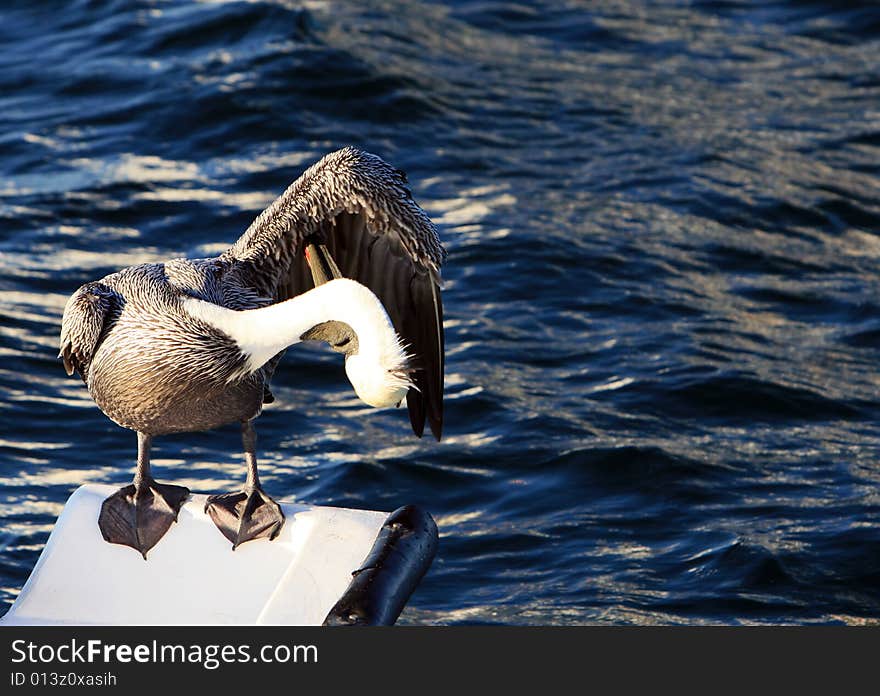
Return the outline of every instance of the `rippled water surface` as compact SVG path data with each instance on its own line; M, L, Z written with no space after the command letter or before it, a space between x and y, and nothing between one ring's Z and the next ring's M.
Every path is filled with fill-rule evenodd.
M437 223L450 254L444 270L447 342L446 435L440 444L412 437L404 410L373 412L356 401L336 354L314 348L292 348L273 382L277 399L258 421L264 485L277 497L320 504L387 510L417 502L434 514L442 533L438 558L400 619L406 623L860 623L880 620L880 488L878 367L880 360L880 9L854 2L378 2L4 2L0 16L0 612L8 608L30 572L67 497L81 482L129 483L135 456L135 435L109 422L55 357L63 302L82 283L133 263L220 252L314 159L348 143L375 152L407 171L416 197ZM229 490L244 476L237 428L156 440L156 476L205 492Z

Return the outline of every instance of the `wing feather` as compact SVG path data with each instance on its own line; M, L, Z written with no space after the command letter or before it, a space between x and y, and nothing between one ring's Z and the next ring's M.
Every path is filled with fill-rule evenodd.
M382 302L394 326L413 357L413 383L406 398L413 431L421 438L426 421L438 441L442 433L443 407L444 342L439 270L446 256L433 223L413 199L402 173L375 156L350 147L330 154L311 167L256 219L240 239L222 256L236 267L240 280L279 301L303 293L314 286L304 254L306 241L316 240L326 245L343 275L369 287Z
M63 365L69 377L74 371L78 372L83 381L87 382L89 367L119 299L111 289L101 283L93 282L82 286L69 298L63 314L60 339L60 351L58 357L63 360Z

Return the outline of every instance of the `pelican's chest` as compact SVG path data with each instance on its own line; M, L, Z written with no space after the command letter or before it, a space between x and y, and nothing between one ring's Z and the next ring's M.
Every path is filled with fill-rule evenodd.
M193 320L181 311L176 300L167 304L164 311L130 301L119 312L96 352L89 370L88 387L93 399L106 414L120 425L151 434L203 430L257 415L261 408L264 378L261 372L230 381L233 375L241 372L242 357L237 347L228 337Z

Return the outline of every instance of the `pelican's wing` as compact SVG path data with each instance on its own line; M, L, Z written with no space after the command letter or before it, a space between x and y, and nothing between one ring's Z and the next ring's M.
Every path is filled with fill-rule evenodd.
M303 253L306 241L326 244L342 275L368 286L381 300L396 330L414 358L413 388L408 391L407 403L413 431L421 437L426 420L438 441L441 437L444 360L443 310L440 295L440 266L446 256L433 223L413 199L403 174L376 156L349 147L327 155L311 167L256 219L240 239L223 255L244 275L241 280L265 295L282 300L313 288L313 280Z
M113 312L119 305L120 299L109 287L98 281L82 285L68 300L63 314L60 338L60 351L58 357L62 359L65 370L70 377L76 369L84 383L88 383L88 370L108 323L112 323Z

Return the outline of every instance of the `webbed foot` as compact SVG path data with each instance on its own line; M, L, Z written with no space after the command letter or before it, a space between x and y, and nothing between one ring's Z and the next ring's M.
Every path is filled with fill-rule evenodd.
M233 544L233 550L246 541L267 537L271 540L277 537L283 526L285 518L278 504L258 486L250 490L210 496L207 501L205 509L219 530Z
M122 488L103 502L98 522L103 538L110 543L126 545L140 552L146 561L148 551L153 548L169 529L172 523L177 521L179 510L191 492L186 487L158 483L151 478L145 478L137 488L133 483Z

